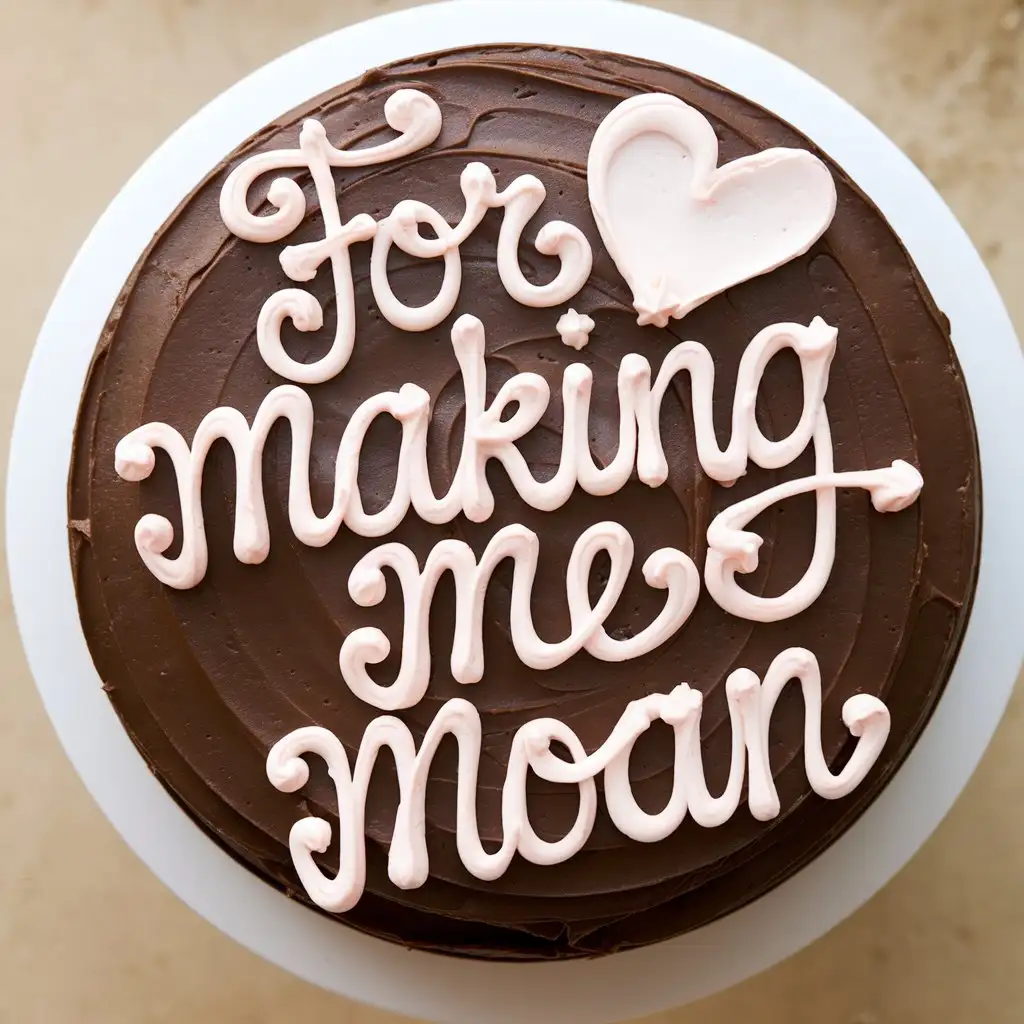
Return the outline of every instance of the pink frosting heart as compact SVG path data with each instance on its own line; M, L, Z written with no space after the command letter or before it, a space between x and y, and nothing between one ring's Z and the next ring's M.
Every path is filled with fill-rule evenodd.
M666 325L669 318L680 318L713 296L741 282L766 273L807 251L829 226L835 211L836 193L832 176L823 162L806 150L779 148L765 150L718 167L718 143L712 126L699 111L672 95L645 94L629 98L614 109L597 129L589 154L588 181L590 204L605 245L630 288L640 324Z

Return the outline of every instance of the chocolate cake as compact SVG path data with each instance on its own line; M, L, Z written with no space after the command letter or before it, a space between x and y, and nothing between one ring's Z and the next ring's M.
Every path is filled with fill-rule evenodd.
M126 729L160 781L208 836L268 883L345 924L410 946L482 958L537 959L600 955L676 936L743 906L799 870L847 829L893 777L939 701L967 621L978 563L981 482L971 410L946 323L885 217L814 143L755 103L682 71L612 54L521 45L450 51L374 70L281 117L230 155L184 200L139 261L100 338L81 404L69 488L70 545L82 624L98 673Z

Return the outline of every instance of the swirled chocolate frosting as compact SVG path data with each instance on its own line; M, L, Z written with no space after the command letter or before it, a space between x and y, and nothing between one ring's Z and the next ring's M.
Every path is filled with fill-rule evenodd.
M560 310L525 309L503 291L494 264L501 211L492 211L462 247L463 283L454 315L433 332L406 334L380 317L369 284L369 244L352 248L357 322L353 359L336 378L307 388L317 415L311 464L314 508L330 508L339 438L353 409L367 397L411 381L430 391L433 407L428 451L437 488L446 488L459 458L464 394L448 334L456 316L471 312L485 323L490 393L515 371L545 376L553 398L541 423L518 444L538 478L551 475L560 453L562 372L574 360L593 368L590 446L598 466L613 459L618 441L617 365L626 353L641 353L657 368L672 344L693 338L713 352L718 440L724 443L740 354L765 325L823 318L839 332L827 397L837 470L872 468L902 458L919 467L926 484L918 502L899 514L878 515L862 490L839 491L836 562L821 598L794 618L765 625L730 617L703 593L689 622L665 644L637 660L612 665L581 653L549 672L529 669L515 656L508 632L511 566L504 562L489 585L484 616L485 677L474 687L459 686L447 672L455 609L451 577L442 579L431 609L433 673L426 699L399 715L418 738L447 698L465 696L479 708L484 731L477 807L484 845L501 842L501 790L512 735L526 720L550 715L569 724L590 751L602 743L630 700L686 682L703 692L702 745L710 792L724 787L733 745L723 681L739 665L761 673L789 645L811 648L823 669L822 745L833 771L841 767L855 742L841 721L841 705L858 691L879 696L890 708L893 728L880 760L852 795L829 802L812 793L802 765L803 704L797 686L786 688L772 718L770 756L783 810L772 822L755 821L744 806L719 828L684 824L661 843L640 844L616 832L602 806L585 849L564 864L538 867L518 858L500 879L480 882L465 870L454 847L456 743L446 738L432 767L426 805L430 877L423 887L400 891L387 879L386 858L397 802L394 765L381 757L367 798L367 890L343 923L410 946L485 958L542 959L601 954L662 940L718 918L781 883L842 834L893 776L929 718L956 658L975 583L980 525L979 463L969 401L944 319L883 215L833 163L839 206L827 233L805 255L716 297L665 329L637 325L629 290L604 249L588 204L585 162L596 128L620 100L643 91L675 94L707 115L719 140L721 162L774 146L817 149L797 131L753 103L679 70L605 53L509 45L449 52L375 70L282 117L225 159L165 223L124 288L98 345L81 406L70 480L70 538L82 624L99 676L127 730L157 777L212 839L273 886L305 901L287 846L292 822L313 813L338 826L334 787L320 764L299 794L279 793L266 779L266 753L281 736L302 725L321 724L341 737L353 759L366 724L379 713L349 692L339 672L338 647L353 628L375 625L396 642L376 678L395 678L404 614L397 586L375 609L358 607L345 585L354 563L378 542L343 530L324 548L304 547L288 529L289 434L284 421L273 428L263 459L272 551L263 565L242 565L232 556L234 461L227 443L217 442L207 462L202 497L211 557L206 578L192 590L171 590L152 577L133 546L134 523L154 511L181 527L174 474L165 456L142 484L122 481L113 468L116 441L142 423L164 420L189 439L206 412L229 404L250 418L278 379L261 360L254 338L258 312L269 294L290 284L278 262L279 246L246 242L228 233L217 210L221 186L229 170L252 153L295 146L302 117L321 118L334 145L351 149L388 139L383 101L401 86L434 96L444 114L441 136L425 150L386 165L334 171L343 216L365 211L380 220L400 199L422 198L454 225L464 209L458 176L469 160L484 161L502 187L518 175L535 174L547 188L546 202L524 236L519 260L531 281L551 280L558 263L532 248L538 223L557 218L579 226L594 248L594 273L572 304L597 324L584 351L567 350L554 329ZM683 374L661 406L669 481L653 490L634 479L613 496L596 498L579 491L557 512L541 513L522 502L498 465L488 470L498 507L489 522L428 525L411 513L391 536L423 558L444 537L463 538L478 555L499 527L520 522L539 534L542 556L532 606L542 636L554 640L569 633L564 573L571 546L586 527L609 518L625 525L637 543L635 568L606 629L620 637L651 622L665 599L645 585L638 567L658 547L677 546L702 566L710 518L739 498L814 469L810 451L778 472L754 467L730 490L711 483L696 461L688 384ZM806 494L774 506L753 524L764 539L759 568L743 583L752 593L780 594L804 574L815 539L815 497ZM630 765L636 800L649 812L664 806L673 778L673 732L659 722L637 742ZM757 419L768 437L790 432L803 405L799 365L788 351L771 361ZM393 491L400 426L379 418L363 445L359 484L368 512L384 506ZM577 815L578 789L529 778L530 822L544 839L562 836ZM395 293L412 306L432 299L442 278L439 262L409 258L395 249L389 267ZM296 360L320 358L335 333L331 275L324 270L309 286L326 310L324 330L301 334L286 324L284 342ZM307 197L307 219L282 245L324 237L309 175L295 175ZM338 866L334 845L320 860L326 872Z

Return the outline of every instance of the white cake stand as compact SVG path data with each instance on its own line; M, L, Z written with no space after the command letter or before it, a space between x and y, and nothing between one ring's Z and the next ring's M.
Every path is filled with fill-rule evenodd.
M223 931L281 967L340 994L410 1015L453 1022L593 1024L655 1011L720 990L790 955L831 928L879 889L912 855L948 811L980 759L1004 709L1024 654L1017 593L1024 571L1024 548L1017 533L1024 493L1020 449L1024 436L1024 365L1009 319L982 262L948 208L906 157L855 110L801 71L746 42L703 25L650 9L603 0L461 0L392 14L333 33L273 62L220 96L174 134L144 165L110 205L77 256L44 323L26 379L15 424L8 484L8 551L16 612L28 658L54 726L86 786L131 847L178 896ZM912 254L941 307L948 313L975 410L982 454L985 498L982 562L974 610L956 669L931 723L891 784L851 830L804 870L752 905L697 932L645 949L595 961L531 965L486 964L409 951L336 925L289 900L236 864L190 822L146 768L103 694L79 624L69 562L66 526L66 483L76 409L95 342L120 288L149 240L182 198L230 150L274 117L370 67L422 52L462 45L523 40L614 50L680 66L756 100L809 134L875 199Z

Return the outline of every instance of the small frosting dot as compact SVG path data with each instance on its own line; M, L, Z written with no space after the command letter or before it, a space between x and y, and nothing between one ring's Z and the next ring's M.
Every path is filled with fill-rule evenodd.
M587 315L578 313L575 309L570 308L567 312L560 317L557 323L556 328L564 344L579 351L588 343L590 333L595 327L593 319Z

